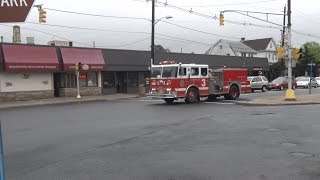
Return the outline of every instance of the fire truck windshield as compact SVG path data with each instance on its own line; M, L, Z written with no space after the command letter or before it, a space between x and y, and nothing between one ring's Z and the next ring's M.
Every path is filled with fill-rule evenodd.
M151 77L154 78L161 77L161 72L162 68L160 67L152 67L151 72Z
M178 67L170 66L168 67L153 67L151 70L151 77L154 78L164 78L173 77L177 77L177 75Z
M162 77L164 78L167 77L177 77L177 71L178 67L163 67Z

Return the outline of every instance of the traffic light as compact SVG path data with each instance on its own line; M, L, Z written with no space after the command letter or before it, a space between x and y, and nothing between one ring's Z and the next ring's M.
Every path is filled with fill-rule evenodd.
M277 59L279 60L283 58L284 58L285 52L284 48L282 47L277 47L276 50Z
M225 15L221 14L220 15L219 21L220 23L219 22L220 26L223 26L224 24L224 16Z
M76 62L75 65L75 70L78 71L81 69L81 62Z
M40 8L39 11L39 23L46 23L46 13L48 13L44 10Z
M293 51L293 58L297 61L299 61L301 59L302 55L302 48L294 48Z

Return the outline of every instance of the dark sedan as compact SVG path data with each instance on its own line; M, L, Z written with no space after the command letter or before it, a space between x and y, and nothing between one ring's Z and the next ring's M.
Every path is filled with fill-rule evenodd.
M279 90L283 90L288 88L288 81L289 81L288 77L279 77L275 79L270 83L269 84L269 90L275 89ZM295 89L297 86L295 79L293 79L292 82L292 89Z

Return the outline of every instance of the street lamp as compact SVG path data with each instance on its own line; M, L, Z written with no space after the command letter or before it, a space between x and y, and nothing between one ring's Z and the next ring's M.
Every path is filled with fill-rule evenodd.
M151 57L150 66L151 68L154 62L155 56L155 55L154 38L155 40L154 34L155 36L155 27L156 23L157 23L163 19L170 19L174 17L170 16L166 16L159 19L155 21L155 0L152 0L152 21L151 26L152 24L151 42Z

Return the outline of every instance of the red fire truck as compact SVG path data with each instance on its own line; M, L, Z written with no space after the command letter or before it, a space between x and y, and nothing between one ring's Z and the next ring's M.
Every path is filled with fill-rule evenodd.
M153 65L151 68L151 76L149 80L149 93L147 93L147 97L162 99L167 103L171 103L180 98L184 98L186 103L193 103L200 102L200 97L207 97L210 99L214 99L223 95L228 100L232 100L237 99L240 95L240 93L251 92L250 82L247 79L247 69L240 69L224 68L213 70L209 70L209 66L204 64L178 64L171 61L159 63L161 65Z

